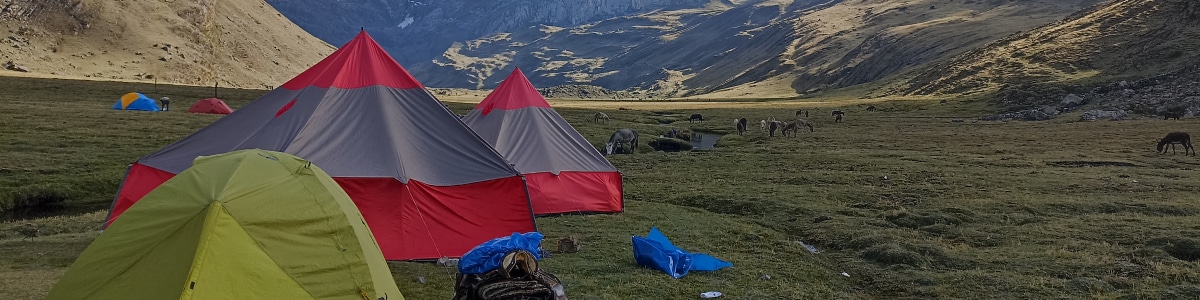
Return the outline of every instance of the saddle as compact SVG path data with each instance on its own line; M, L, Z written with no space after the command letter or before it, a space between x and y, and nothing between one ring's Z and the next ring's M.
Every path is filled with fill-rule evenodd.
M452 300L567 300L563 285L557 277L538 268L537 258L530 252L523 250L517 250L506 254L503 258L499 267L490 271L480 274L456 274L455 293Z

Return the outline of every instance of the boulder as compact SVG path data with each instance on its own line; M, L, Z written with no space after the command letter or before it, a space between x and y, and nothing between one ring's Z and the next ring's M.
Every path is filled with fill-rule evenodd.
M1059 105L1067 107L1077 106L1083 104L1084 100L1083 98L1075 94L1069 94L1064 96Z
M1093 121L1102 119L1117 120L1124 120L1128 116L1128 112L1123 110L1091 110L1083 113L1080 118L1080 121Z
M689 151L693 149L692 143L678 139L664 138L657 138L647 144L657 151L672 152Z

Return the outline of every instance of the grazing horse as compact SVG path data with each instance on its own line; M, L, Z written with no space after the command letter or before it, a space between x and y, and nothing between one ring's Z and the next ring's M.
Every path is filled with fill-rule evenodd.
M768 124L766 120L760 120L760 128L764 130L768 129L767 128L767 124Z
M877 108L873 105L871 105L866 108L866 110L869 112L873 112L877 110Z
M619 150L623 148L622 145L629 145L629 152L630 154L634 153L638 145L638 134L636 130L628 128L616 130L611 136L609 140L606 144L606 154L614 154L614 150Z
M592 122L608 124L610 120L609 116L606 114L602 112L596 112L593 116L592 118Z
M1174 144L1182 144L1185 149L1185 156L1187 156L1190 150L1192 156L1197 155L1190 141L1190 137L1187 133L1181 132L1170 132L1157 144L1157 152L1161 154L1165 154L1165 146L1170 145L1173 155L1176 154Z
M803 119L797 118L795 122L792 124L796 124L797 129L802 126L804 127L808 127L810 130L810 132L815 132L813 125L809 122Z
M744 134L747 130L748 120L745 118L741 118L739 119L734 119L734 124L738 135L744 135Z
M843 111L839 110L836 110L832 111L832 116L835 117L835 123L840 123L842 120L845 114Z
M702 114L692 114L689 119L690 122L693 123L703 123L703 118Z
M1178 120L1182 117L1182 113L1176 112L1165 112L1164 115L1164 120L1174 119Z
M797 110L796 113L796 117L798 118L802 116L803 114L803 117L808 117L808 111L806 110Z

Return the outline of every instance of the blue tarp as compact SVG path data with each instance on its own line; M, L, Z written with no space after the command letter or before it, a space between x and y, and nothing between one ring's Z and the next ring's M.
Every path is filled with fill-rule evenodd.
M654 226L646 237L632 236L632 242L635 259L639 265L663 271L675 278L680 278L684 276L690 271L713 271L733 265L730 263L702 253L689 253L673 245L666 236Z
M522 234L514 232L511 236L496 238L483 243L475 247L462 256L458 264L459 272L463 274L479 274L487 272L499 267L505 254L512 251L519 250L526 250L532 253L536 259L541 260L541 255L539 250L543 235L537 232L533 232Z

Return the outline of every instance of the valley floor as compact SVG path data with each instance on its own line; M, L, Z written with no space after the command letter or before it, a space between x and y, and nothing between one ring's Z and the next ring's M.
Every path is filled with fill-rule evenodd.
M948 99L948 103L915 100L871 102L880 110L865 112L866 102L748 102L754 105L706 106L702 103L639 106L630 101L598 106L614 120L609 125L587 122L595 108L581 109L559 101L559 112L597 147L617 128L636 128L643 136L639 154L608 156L625 177L626 212L612 215L570 215L537 219L549 250L557 239L573 235L582 241L581 252L548 257L542 265L563 280L572 299L696 299L701 292L722 291L727 299L1068 298L1196 299L1200 291L1200 157L1154 153L1155 142L1169 131L1200 132L1200 119L1077 122L1078 113L1043 122L995 122L975 121L992 108L975 101ZM65 189L68 206L101 209L111 200L126 164L212 122L216 117L173 112L152 114L108 110L125 86L101 83L4 79L0 90L21 91L0 96L0 170L0 196ZM0 223L0 297L4 299L41 298L95 236L104 212L97 212ZM731 261L735 267L711 273L693 273L679 280L635 265L629 237L643 234L656 225L680 247ZM408 299L448 299L452 293L453 271L428 263L390 262L396 280ZM732 133L732 118L750 118L752 127L747 136L725 135L714 150L673 153L655 152L645 144L670 129ZM768 137L756 122L769 117L789 120L797 109L808 110L816 132L799 132L796 137ZM204 88L159 87L184 107L208 93ZM229 91L226 99L235 109L254 99L263 91ZM45 235L24 241L13 229L26 222L41 225ZM834 124L830 109L846 110L846 121ZM708 122L688 123L687 115L701 112ZM470 110L470 104L448 103L458 113ZM796 241L815 246L821 252L812 254Z

